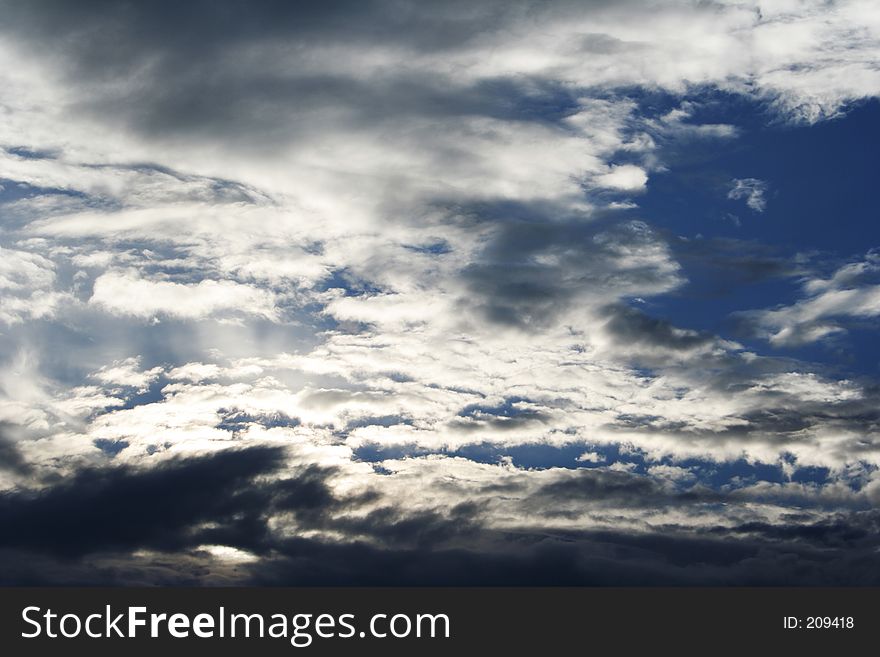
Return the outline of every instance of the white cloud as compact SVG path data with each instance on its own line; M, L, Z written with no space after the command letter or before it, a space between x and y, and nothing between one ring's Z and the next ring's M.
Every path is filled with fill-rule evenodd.
M767 184L763 181L753 178L746 178L744 179L734 179L731 183L731 187L727 195L728 199L741 200L745 200L746 205L755 212L764 212L767 204L765 196L767 191Z
M141 369L141 359L138 355L124 359L102 367L91 375L91 377L106 384L135 388L140 393L145 392L149 386L164 370L160 367L155 367L145 371Z
M94 292L88 303L101 307L109 312L143 318L162 316L187 319L199 319L226 312L250 314L273 320L278 318L273 295L267 291L230 281L203 280L193 284L145 280L134 270L105 272L94 281Z
M207 363L188 363L182 366L174 368L168 372L168 377L173 380L186 380L194 383L208 379L215 378L222 373L222 369L215 364Z
M53 262L36 253L0 247L0 305L0 322L7 324L17 324L28 320L52 317L59 305L69 296L65 292L53 290L56 281L55 268Z
M758 333L775 345L792 346L814 342L833 335L846 332L845 326L840 325L837 321L855 318L872 318L880 316L880 284L870 283L871 277L876 278L880 272L880 260L875 252L870 252L864 261L845 265L838 269L829 279L815 278L804 281L805 298L791 305L767 310L744 312L742 316L753 322Z
M690 469L677 466L665 465L655 465L648 468L647 472L650 476L658 478L662 480L669 480L678 483L685 483L694 481L697 477Z
M640 167L633 165L616 165L611 167L608 173L597 175L593 179L597 186L612 189L631 192L639 192L645 189L648 177L644 170Z

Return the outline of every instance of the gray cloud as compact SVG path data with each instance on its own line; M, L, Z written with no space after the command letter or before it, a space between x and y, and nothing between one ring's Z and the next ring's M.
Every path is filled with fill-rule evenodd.
M448 509L406 510L375 490L341 496L329 485L341 472L309 466L254 486L253 478L279 472L281 449L260 447L180 460L137 471L119 467L84 470L41 491L6 493L0 502L4 525L13 529L4 536L5 565L0 572L3 583L75 582L180 584L220 582L276 584L458 584L661 584L716 583L782 584L873 583L880 574L864 567L877 545L875 511L842 513L814 522L795 517L775 523L757 521L692 529L668 524L656 531L562 530L537 532L527 526L501 532L486 525L490 519L477 502L462 502ZM526 508L560 510L588 502L620 510L641 506L716 504L725 498L699 490L675 492L642 475L596 470L558 477L526 497ZM265 556L232 569L200 552L198 546L213 543ZM331 530L336 539L276 535L266 521L290 512L301 530ZM144 549L157 551L140 557L136 568L126 563L125 554Z
M18 475L26 475L30 473L32 469L16 444L15 440L7 435L7 428L4 423L0 425L0 470L6 470Z
M615 340L627 345L642 344L675 350L686 350L706 345L715 341L716 337L710 334L676 328L670 322L649 316L636 309L618 306L610 308L605 312L610 317L606 328Z
M576 304L594 305L609 297L656 292L674 287L679 281L676 265L668 259L664 246L643 222L631 222L606 225L581 222L552 222L537 218L531 221L513 220L500 226L479 255L477 261L462 273L472 297L467 303L473 303L493 322L522 328L539 327L556 322L559 315ZM631 265L620 257L622 252L634 252L642 254L639 264Z

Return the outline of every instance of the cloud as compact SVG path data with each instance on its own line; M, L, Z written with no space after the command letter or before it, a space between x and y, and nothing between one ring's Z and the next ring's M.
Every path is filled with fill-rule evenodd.
M665 244L657 238L646 223L635 221L600 227L577 221L548 223L536 220L510 221L501 226L472 264L463 273L471 298L463 303L476 305L490 322L524 328L557 323L575 308L582 314L606 300L624 296L656 294L676 287L680 282L677 264L670 258Z
M875 252L869 252L864 260L842 266L828 278L806 278L803 284L804 298L792 305L767 310L743 312L738 315L753 331L773 344L783 346L795 346L823 340L846 332L846 326L840 322L861 318L873 318L880 315L880 285L873 283L880 271L880 263Z
M32 471L30 466L27 461L18 448L14 440L5 435L7 431L3 430L0 434L0 470L11 472L18 475L27 475ZM0 423L0 430L4 426Z
M684 269L699 272L688 280L688 293L698 299L716 298L727 295L741 286L759 284L766 281L797 278L808 273L808 263L797 257L793 258L780 251L778 247L753 240L742 240L723 237L706 237L698 239L680 237L669 242L674 256Z
M745 200L747 206L755 212L761 213L765 211L767 205L765 195L767 191L767 186L766 182L753 178L746 178L744 179L733 179L730 190L727 195L728 199L741 200Z
M616 307L606 310L607 314L610 318L605 328L615 341L629 345L643 344L650 347L665 348L673 350L693 350L715 342L716 338L709 334L702 334L696 331L676 328L668 322L648 316L636 309L624 307Z
M26 251L0 248L0 290L2 294L0 301L0 322L8 324L16 324L27 320L51 317L67 296L64 292L54 291L55 277L55 268L53 262L38 254Z
M600 187L630 192L636 192L643 191L648 180L648 176L642 168L634 165L617 165L612 167L608 173L598 175L594 179L595 183Z
M168 372L168 377L172 379L181 379L193 382L203 381L204 380L214 378L222 371L216 364L192 363L187 363Z
M134 388L140 393L145 392L149 386L162 372L162 368L156 367L145 371L140 368L141 357L130 357L105 366L93 373L92 377L107 384L124 386Z
M110 312L142 318L149 318L161 315L177 318L194 319L207 317L225 311L231 311L261 316L274 320L277 316L272 295L263 290L230 281L203 280L193 284L144 280L133 270L122 272L106 272L94 281L94 292L89 302Z
M626 531L598 528L557 527L552 533L529 527L530 512L506 530L485 526L488 516L476 502L421 510L405 509L392 494L339 489L340 471L312 466L284 473L279 448L254 447L179 460L167 460L147 469L115 468L85 471L44 491L21 491L0 497L0 516L17 531L3 535L4 564L0 577L5 582L87 581L116 584L137 582L266 584L284 582L306 585L393 583L399 585L448 583L502 585L515 581L538 585L732 584L872 583L880 574L866 566L876 548L876 511L840 513L819 520L783 514L773 522L733 518L729 524L684 525L669 522L659 530ZM573 474L545 473L545 483L527 498L527 505L551 503L560 521L578 506L623 502L616 512L625 514L632 504L650 504L657 495L678 505L697 507L713 498L692 493L678 496L646 477L611 471ZM494 486L514 495L529 480L494 467ZM131 568L127 555L138 554L138 568ZM256 477L266 478L258 488L249 483ZM426 501L438 490L428 486ZM504 517L496 508L491 516Z
M600 454L593 452L587 451L577 457L577 461L581 462L594 463L601 463L605 461L605 457Z
M279 449L256 448L242 451L231 450L198 459L170 461L143 471L133 471L125 466L101 470L82 470L74 477L55 487L40 491L7 492L0 499L0 515L11 531L3 541L4 547L29 549L61 556L75 557L93 551L157 547L171 550L197 539L188 535L190 531L198 534L200 524L208 521L223 523L241 531L248 520L236 522L235 516L248 509L253 499L237 490L252 477L274 470L280 456Z
M6 582L344 583L853 583L863 574L877 542L858 525L874 527L880 460L876 385L745 347L669 309L722 307L734 292L783 279L802 281L800 300L735 316L747 329L781 347L842 335L851 322L877 316L875 257L821 271L822 254L792 255L753 241L680 235L656 198L678 155L699 144L732 146L746 128L713 118L713 102L735 102L770 124L808 124L838 116L852 103L877 96L879 15L871 2L695 3L644 2L454 2L427 6L396 2L197 2L0 3L0 427L0 520L6 528L0 577ZM732 179L727 197L763 213L769 186L756 178Z

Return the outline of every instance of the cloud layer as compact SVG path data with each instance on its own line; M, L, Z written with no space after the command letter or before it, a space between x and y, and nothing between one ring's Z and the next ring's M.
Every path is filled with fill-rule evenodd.
M739 126L700 118L716 97L737 99L769 126L806 125L843 118L850 107L880 93L880 11L874 2L456 2L250 3L3 2L0 47L0 504L5 582L618 584L877 583L875 507L880 493L877 383L764 349L826 342L879 315L874 250L837 263L823 252L780 255L741 241L674 235L642 199L686 150L728 148L742 133ZM769 278L798 281L799 297L777 306L753 305L730 316L738 332L677 324L657 311L655 300L682 293L694 262L723 276L726 287ZM768 217L771 180L728 176L711 190Z

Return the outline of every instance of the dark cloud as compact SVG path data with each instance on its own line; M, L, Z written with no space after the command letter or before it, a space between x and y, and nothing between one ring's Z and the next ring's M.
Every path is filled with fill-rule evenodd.
M773 527L742 526L732 529L715 527L696 535L673 526L645 532L583 532L483 531L476 540L457 546L381 546L365 541L327 541L298 537L278 541L273 552L256 562L231 570L203 555L181 553L161 557L141 559L138 565L110 558L65 565L42 556L5 551L0 579L8 583L84 582L110 584L132 582L173 584L227 581L259 585L581 585L604 586L685 585L827 585L876 586L880 581L876 533L860 531L857 526L867 518L856 515L840 521L839 538L813 537L813 528ZM10 574L8 563L17 563L17 571Z
M91 0L76 8L61 0L41 0L33 3L3 2L9 23L31 36L58 39L90 33L92 41L65 44L79 54L84 62L96 66L131 61L141 54L164 49L197 57L207 57L232 44L283 38L306 40L312 45L334 39L344 38L372 43L383 40L410 43L423 49L456 47L498 20L505 10L505 2L482 2L470 12L463 10L472 3L454 1L426 10L414 4L389 0L347 0L331 3L309 0L292 3L281 0L224 0L220 2L197 0L183 4L169 0L159 0L148 5L134 1Z
M246 450L231 450L204 457L174 460L145 469L135 469L127 466L83 470L47 489L36 491L8 491L0 494L0 523L4 528L0 547L25 549L71 557L99 551L130 550L149 547L167 550L179 549L199 541L199 526L204 523L217 523L238 530L254 528L253 514L265 500L265 494L257 489L248 490L244 485L256 476L274 471L280 466L283 452L276 448L253 448Z
M459 547L438 549L378 549L365 543L331 545L295 539L285 543L277 557L255 564L250 574L256 584L274 584L282 580L305 584L494 585L739 585L876 585L880 580L880 568L874 555L880 540L870 528L876 525L876 513L842 515L827 531L826 524L753 527L749 530L717 528L700 535L672 526L655 531L631 532L602 531L537 533L527 530L504 533L484 529L476 539ZM349 563L358 563L358 569L344 566ZM828 532L835 534L834 540L829 542ZM867 522L867 531L858 528Z
M709 333L678 329L666 320L649 316L637 309L619 305L607 307L605 314L610 317L606 325L606 329L611 337L616 341L626 345L636 345L676 350L687 350L710 344L718 339Z
M334 518L334 514L380 501L380 495L370 490L342 497L334 494L327 481L338 473L335 469L308 465L266 482L255 478L277 472L283 463L284 449L272 447L254 447L247 449L231 449L207 456L173 459L144 469L127 466L85 469L42 490L9 490L0 496L0 523L7 530L0 540L0 548L30 550L71 559L93 553L125 551L147 548L165 551L183 550L206 544L222 544L264 553L276 547L267 525L271 517L291 513L298 527L310 529L330 529L387 542L438 540L444 534L462 533L466 517L476 510L464 503L444 514L433 512L409 515L387 504L356 520Z
M32 467L27 461L14 440L9 436L10 430L16 428L6 423L0 423L0 471L6 471L18 475L27 475L32 471Z
M805 273L804 264L795 257L780 252L780 248L754 241L722 237L691 239L667 235L668 243L677 261L681 263L687 275L688 284L679 292L684 295L699 298L714 298L728 295L746 285L756 284L772 279L796 277Z
M415 547L427 550L440 550L452 543L478 537L482 530L481 524L484 520L481 515L479 506L473 503L462 502L445 511L430 510L422 511L408 511L397 507L383 506L363 516L347 517L332 521L328 526L356 540L368 538L371 544L387 549L396 550Z
M279 412L260 414L255 414L237 409L224 409L218 409L217 414L221 417L221 421L215 427L235 433L246 430L253 424L267 428L284 427L295 427L301 424L300 420Z
M617 296L665 287L675 281L674 274L664 268L665 263L662 253L635 266L622 262L621 252L646 251L663 246L647 226L637 221L618 222L559 220L540 215L527 219L511 219L500 224L475 263L464 269L462 276L472 295L468 302L491 322L523 329L538 329L554 323L562 313L578 302L594 302ZM491 208L488 216L495 220L499 208ZM481 214L480 207L473 211Z
M576 517L582 516L585 503L591 507L612 506L616 508L660 508L725 502L725 496L702 486L695 486L686 490L680 490L658 479L641 474L603 469L589 469L581 468L574 473L542 486L528 498L527 505L534 510L541 509L546 515Z
M675 524L646 531L493 529L479 502L464 501L447 509L406 510L371 490L346 496L335 494L328 481L339 474L333 469L307 465L279 478L283 449L255 447L172 461L145 470L126 467L84 470L44 491L7 492L0 500L0 522L4 526L0 580L7 584L68 583L192 584L217 582L280 585L461 585L504 585L857 584L880 584L880 569L872 556L880 544L877 511L840 514L814 523L792 516L774 524L759 521L693 530ZM586 470L543 485L528 500L539 513L559 516L567 504L612 503L619 508L639 506L660 507L720 502L716 494L695 489L676 492L647 477L621 472ZM254 562L230 566L197 549L207 543L245 549L258 556ZM333 538L306 538L301 532L275 534L267 521L290 513L301 530L328 530ZM128 555L143 548L156 551L133 562Z
M328 515L334 512L349 510L379 500L380 496L374 491L365 491L358 494L340 497L333 492L327 484L327 480L338 472L334 469L312 465L298 470L294 477L279 480L266 487L272 499L273 508L280 511L293 511L301 524L313 527L323 527L334 523Z
M502 432L522 429L532 425L546 423L553 418L550 414L537 411L528 411L512 416L497 416L485 413L471 416L466 420L452 419L448 424L449 428L455 432L464 434L487 430Z
M75 7L62 0L39 0L28 3L3 0L4 27L26 38L54 40L80 60L71 64L92 68L130 65L144 55L162 51L181 54L178 65L197 60L208 60L229 46L258 41L292 40L312 46L336 42L362 44L398 44L423 52L457 49L485 35L504 30L511 20L528 15L563 15L593 7L621 5L620 0L570 0L547 6L528 0L483 0L477 3L461 0L427 4L402 0L338 0L330 4L319 0L303 0L293 3L282 0L193 0L187 3L159 0L146 4L132 0L90 0ZM616 40L601 34L584 34L583 45L611 43ZM75 39L88 35L90 39Z
M812 523L789 523L772 524L764 522L745 523L728 529L714 529L713 533L731 535L743 534L760 536L769 539L781 541L798 541L811 543L819 547L834 548L838 549L856 546L863 548L871 548L880 543L880 515L875 511L854 513L850 516L836 515L824 520Z
M221 138L243 146L269 144L273 140L290 141L308 136L316 124L330 120L357 129L396 130L404 119L434 120L449 117L479 116L510 120L525 120L553 123L573 112L577 107L575 97L562 88L554 89L547 81L513 82L508 80L486 81L465 85L439 74L410 77L401 71L389 79L364 80L342 75L258 75L244 79L218 80L197 69L186 79L178 71L176 84L146 87L121 99L103 98L100 105L88 103L84 109L101 115L111 106L129 119L132 128L143 134L191 139L200 137Z
M50 61L57 72L64 72L70 84L87 85L95 92L77 102L77 108L103 120L150 136L189 140L210 137L245 149L273 145L312 133L317 121L394 129L402 117L434 117L476 115L515 120L558 121L577 107L575 92L548 79L489 79L466 85L439 73L413 75L400 66L375 79L352 72L310 73L312 49L382 45L411 51L414 55L449 51L491 36L529 8L529 3L496 2L424 4L384 0L335 3L225 0L218 2L198 1L186 3L88 2L75 9L65 2L4 3L4 32ZM278 63L267 48L281 47L292 61L283 71L271 68ZM228 58L238 48L245 48L255 61L244 67Z

